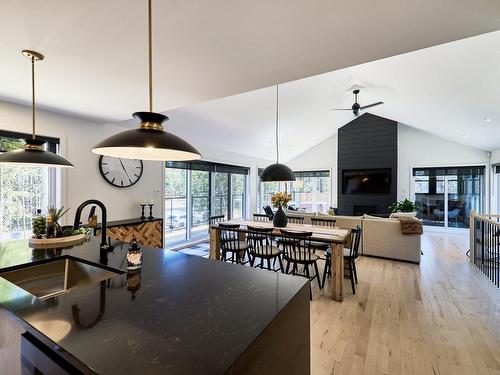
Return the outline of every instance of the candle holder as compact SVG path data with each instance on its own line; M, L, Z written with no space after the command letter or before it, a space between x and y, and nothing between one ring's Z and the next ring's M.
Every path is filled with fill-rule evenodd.
M141 214L140 218L141 220L145 220L146 219L145 214L145 210L146 204L140 204L141 208Z
M152 211L154 204L148 204L149 208L149 215L148 219L152 220L153 218Z

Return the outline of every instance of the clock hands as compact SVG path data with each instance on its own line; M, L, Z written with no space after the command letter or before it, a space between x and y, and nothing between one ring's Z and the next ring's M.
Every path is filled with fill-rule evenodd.
M119 159L120 164L126 175L129 180L130 181L131 181L130 176L129 178L128 172L127 172L121 159ZM122 184L123 186L123 183Z

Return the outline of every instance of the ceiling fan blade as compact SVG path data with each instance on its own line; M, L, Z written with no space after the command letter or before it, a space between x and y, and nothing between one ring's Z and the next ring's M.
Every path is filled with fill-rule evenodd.
M348 111L352 111L352 108L332 108L329 110L336 111L340 111L344 110Z
M370 105L361 106L360 109L363 110L367 108L368 108L379 105L384 104L384 102L375 102L377 103L368 104Z

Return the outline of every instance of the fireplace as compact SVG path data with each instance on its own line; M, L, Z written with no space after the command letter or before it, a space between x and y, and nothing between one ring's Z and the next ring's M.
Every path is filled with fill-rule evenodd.
M355 216L361 216L365 214L367 214L372 215L377 214L377 206L363 205L353 205L353 213L351 213Z

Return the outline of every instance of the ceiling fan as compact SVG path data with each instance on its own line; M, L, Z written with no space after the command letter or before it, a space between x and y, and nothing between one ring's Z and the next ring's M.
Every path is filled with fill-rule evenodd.
M355 116L358 116L360 110L364 110L368 108L383 104L383 102L378 102L363 106L361 106L358 102L358 95L360 91L359 89L358 89L353 90L353 91L355 102L352 106L351 108L333 108L330 110L348 110L353 112Z

